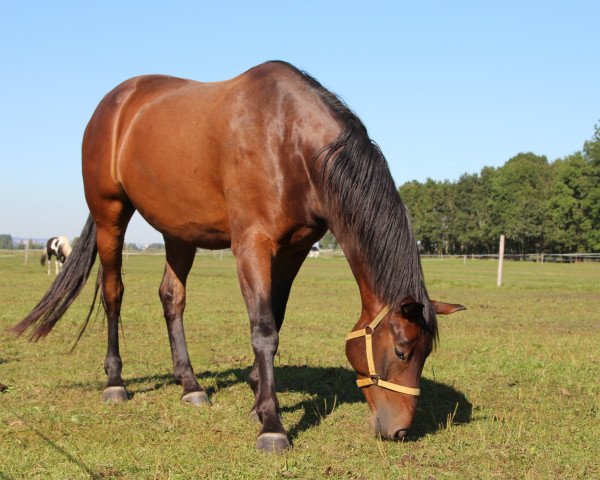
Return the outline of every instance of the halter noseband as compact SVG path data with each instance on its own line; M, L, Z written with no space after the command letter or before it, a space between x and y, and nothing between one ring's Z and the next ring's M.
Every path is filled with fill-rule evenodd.
M364 336L365 338L365 346L367 361L369 372L369 378L359 379L356 382L358 387L362 388L372 385L376 385L389 390L414 396L420 396L420 389L408 387L382 380L376 372L373 355L372 337L375 329L389 311L389 307L385 306L382 310L374 319L371 323L361 330L353 331L348 334L346 340L347 341Z

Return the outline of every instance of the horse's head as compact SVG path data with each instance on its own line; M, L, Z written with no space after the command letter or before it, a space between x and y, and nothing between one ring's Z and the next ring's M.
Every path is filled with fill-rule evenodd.
M419 392L419 382L424 364L433 347L434 335L428 331L424 317L422 304L407 300L397 312L386 308L365 327L349 333L346 345L346 354L349 361L358 374L357 384L361 387L372 413L370 422L376 434L383 438L397 440L404 438L414 419ZM436 314L450 314L466 308L461 305L432 301Z

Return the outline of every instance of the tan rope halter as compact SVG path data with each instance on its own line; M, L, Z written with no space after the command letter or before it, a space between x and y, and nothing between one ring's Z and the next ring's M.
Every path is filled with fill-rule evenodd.
M346 340L347 341L364 336L367 361L369 372L369 378L362 379L358 379L356 383L361 388L372 385L376 385L393 391L414 396L420 396L420 389L408 387L382 380L376 372L373 355L372 337L375 329L389 311L389 307L387 305L374 319L371 323L361 330L353 331L348 334Z

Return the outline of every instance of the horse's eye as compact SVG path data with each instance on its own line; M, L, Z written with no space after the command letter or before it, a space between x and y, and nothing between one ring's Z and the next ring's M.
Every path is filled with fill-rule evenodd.
M395 353L397 357L401 360L405 360L405 356L404 352L399 349L396 346L395 351Z

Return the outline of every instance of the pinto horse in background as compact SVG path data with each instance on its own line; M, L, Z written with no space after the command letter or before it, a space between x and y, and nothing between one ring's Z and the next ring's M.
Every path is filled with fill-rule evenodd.
M174 377L183 387L182 401L198 405L209 403L208 396L198 382L189 360L183 325L186 280L198 249L231 248L236 258L239 282L249 315L254 362L248 381L255 397L251 415L261 423L256 448L278 452L291 446L282 423L275 387L274 357L292 283L312 246L330 229L341 245L358 284L362 305L359 319L346 341L346 352L372 413L371 422L377 435L389 439L403 439L414 418L422 369L438 335L436 313L449 314L465 307L430 300L424 284L419 255L407 211L400 198L382 152L369 137L360 119L336 96L309 75L282 61L264 63L228 81L205 83L159 75L141 76L125 81L102 99L85 130L82 151L84 189L90 215L67 265L37 306L14 329L19 334L33 326L32 340L47 335L84 286L98 252L101 264L99 283L108 324L108 348L104 365L108 380L102 398L112 401L127 400L119 350L118 325L124 288L121 275L123 242L128 223L136 209L165 238L166 264L159 294L163 305L172 355Z
M50 275L50 265L52 257L55 257L55 268L56 276L61 271L64 263L71 253L72 249L68 238L64 236L52 237L47 241L46 250L42 255L40 262L43 267L48 259L48 275Z

